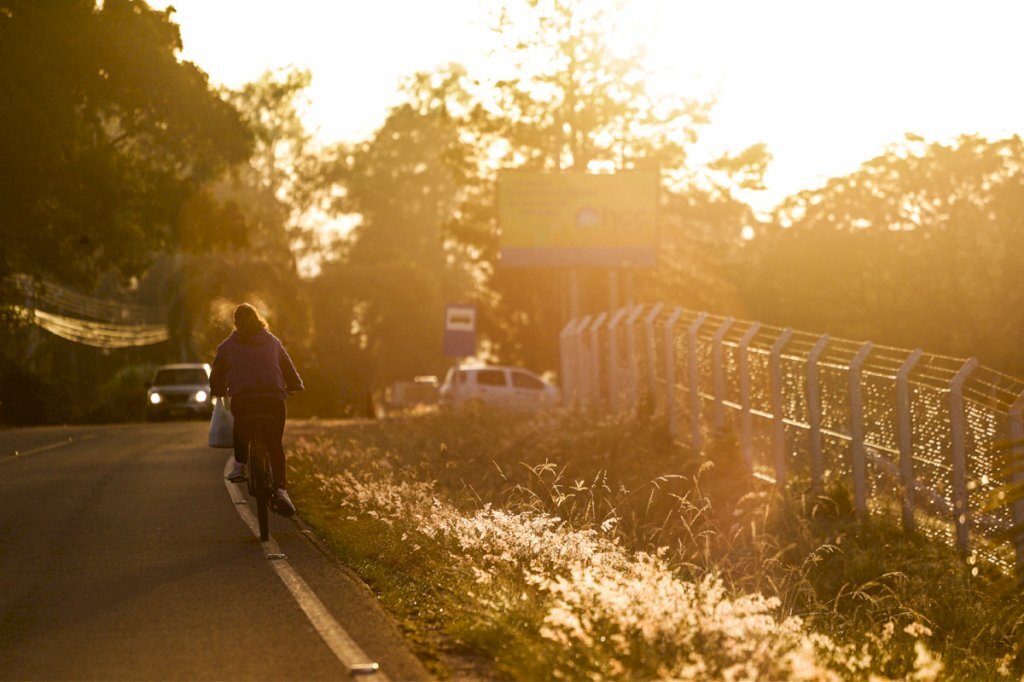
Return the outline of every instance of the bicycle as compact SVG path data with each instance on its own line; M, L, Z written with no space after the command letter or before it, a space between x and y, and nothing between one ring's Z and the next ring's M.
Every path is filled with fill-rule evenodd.
M256 498L257 516L261 541L266 542L269 538L269 511L270 501L274 491L274 478L268 448L265 443L264 436L265 425L269 415L255 414L244 418L248 421L254 422L251 438L248 445L248 467L247 484L249 495Z

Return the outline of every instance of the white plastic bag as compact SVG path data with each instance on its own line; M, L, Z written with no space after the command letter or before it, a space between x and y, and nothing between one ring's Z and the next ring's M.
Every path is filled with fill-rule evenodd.
M209 434L209 448L233 448L233 416L229 409L228 398L215 397L214 401Z

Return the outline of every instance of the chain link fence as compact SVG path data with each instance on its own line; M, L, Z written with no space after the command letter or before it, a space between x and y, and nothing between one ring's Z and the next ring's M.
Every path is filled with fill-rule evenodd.
M858 513L898 515L906 528L949 542L974 563L982 559L1003 569L1024 568L1024 533L1012 534L1010 529L1024 523L1024 500L1011 501L1009 486L1024 486L1024 380L994 372L975 361L813 334L658 304L629 307L571 321L560 335L563 391L567 403L585 409L618 413L649 409L665 417L671 433L700 454L709 436L719 429L737 434L741 452L751 474L772 482L804 481L818 493L836 482L851 488Z

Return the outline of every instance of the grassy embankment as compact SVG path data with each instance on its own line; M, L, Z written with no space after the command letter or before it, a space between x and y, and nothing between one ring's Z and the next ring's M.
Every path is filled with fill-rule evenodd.
M721 437L704 460L669 442L656 425L555 415L532 417L483 412L464 416L434 415L325 429L321 438L295 443L290 454L290 482L302 514L336 553L376 590L432 671L440 677L469 675L451 663L474 657L483 676L519 679L646 679L663 677L706 679L1015 679L1021 678L1024 605L1011 581L983 572L977 576L951 550L905 534L889 521L857 522L845 491L835 490L823 497L785 496L751 486L729 440Z

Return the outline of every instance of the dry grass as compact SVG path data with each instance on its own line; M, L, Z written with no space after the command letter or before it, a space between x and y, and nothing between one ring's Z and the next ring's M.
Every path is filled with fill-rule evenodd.
M336 429L292 448L292 478L304 514L377 590L402 621L437 674L446 676L446 652L472 652L492 663L484 675L524 679L643 679L672 677L694 679L927 679L939 676L994 679L1021 674L1013 647L1022 632L1021 606L998 596L1007 587L995 577L971 578L953 555L883 526L858 525L841 490L819 499L790 498L753 487L740 472L729 437L720 435L709 459L697 459L669 442L651 425L567 416L515 417L485 413L461 416L437 415Z

